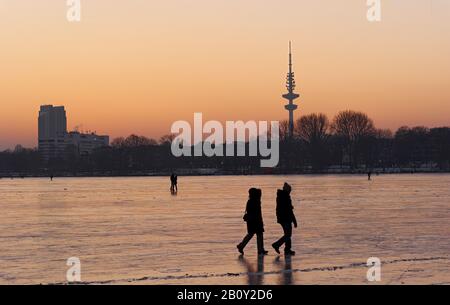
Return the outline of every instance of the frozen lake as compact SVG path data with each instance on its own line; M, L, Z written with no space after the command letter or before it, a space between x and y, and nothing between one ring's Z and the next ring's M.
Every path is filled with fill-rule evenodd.
M264 176L179 177L179 194L173 197L169 191L169 178L57 178L52 182L46 179L0 179L0 284L65 283L67 269L66 262L69 257L78 257L81 261L81 281L99 284L365 284L368 267L364 265L369 257L379 257L382 261L382 284L450 284L450 175L417 175L381 175L369 182L365 176ZM238 256L235 246L247 232L242 216L247 198L247 189L253 186L263 189L263 212L266 230L265 245L270 254L263 259L257 259L255 241L251 242L244 258ZM300 227L294 231L293 248L298 254L290 259L275 254L269 245L282 235L281 228L275 221L275 192L286 180L293 186L293 200Z

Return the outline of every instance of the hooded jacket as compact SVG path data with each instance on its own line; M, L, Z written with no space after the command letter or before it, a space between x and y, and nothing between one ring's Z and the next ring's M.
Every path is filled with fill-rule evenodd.
M295 215L294 216L292 201L289 193L283 190L279 190L277 191L276 208L277 222L281 224L292 224L297 225L297 223Z
M261 201L256 199L249 199L247 203L246 210L246 219L248 231L248 233L260 233L264 232L264 227L262 214L261 207Z

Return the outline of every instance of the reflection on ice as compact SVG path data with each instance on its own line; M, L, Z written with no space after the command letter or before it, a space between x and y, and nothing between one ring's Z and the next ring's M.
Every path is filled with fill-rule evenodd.
M246 258L242 255L240 255L239 258L239 262L245 267L248 279L248 285L263 285L264 283L264 260L265 256L263 255L259 255L258 254L256 263L252 263Z
M280 276L278 283L280 285L292 285L294 282L294 274L292 268L292 256L286 255L288 256L284 256L284 261L282 260L280 256L276 257L273 263L281 269Z

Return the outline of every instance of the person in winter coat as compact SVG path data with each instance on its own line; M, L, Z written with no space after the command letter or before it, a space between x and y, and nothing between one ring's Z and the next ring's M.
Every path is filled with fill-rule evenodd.
M280 248L284 243L285 247L285 255L295 255L295 252L291 250L292 244L291 240L292 234L292 223L297 229L297 221L293 211L293 207L291 197L290 195L292 187L287 183L285 183L282 190L277 190L276 208L277 222L282 226L284 234L278 241L272 244L272 246L279 255L280 253Z
M262 192L260 189L252 188L249 191L249 199L246 206L246 210L244 218L247 224L247 234L241 243L237 245L238 251L242 254L244 254L244 249L249 242L253 237L256 233L257 239L257 247L259 255L265 255L269 252L264 249L263 232L264 234L264 226L261 208L261 200Z

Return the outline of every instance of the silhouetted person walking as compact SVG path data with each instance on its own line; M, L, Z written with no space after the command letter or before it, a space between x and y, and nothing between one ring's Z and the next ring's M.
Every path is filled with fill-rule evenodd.
M172 194L176 193L178 191L177 186L177 179L178 177L173 173L172 173L170 178L171 182L171 185L170 190Z
M368 180L371 181L372 174L373 173L369 171L368 174Z
M285 235L272 245L272 246L279 255L280 253L279 248L285 243L285 255L295 255L295 252L291 250L292 244L291 240L292 234L292 223L297 229L297 221L293 211L293 207L292 202L290 195L291 191L291 187L289 184L285 183L282 190L277 190L277 198L276 200L277 204L276 209L277 221L282 227Z
M263 236L264 230L263 217L262 219L261 200L262 192L260 189L252 188L249 191L249 199L246 206L246 211L243 219L247 222L247 228L248 234L244 238L242 242L237 246L238 251L242 254L244 254L244 249L249 242L256 233L257 237L257 247L259 255L266 255L268 252L264 248Z
M172 173L170 177L170 184L171 182L170 190L172 194L174 191L174 178L176 176Z

